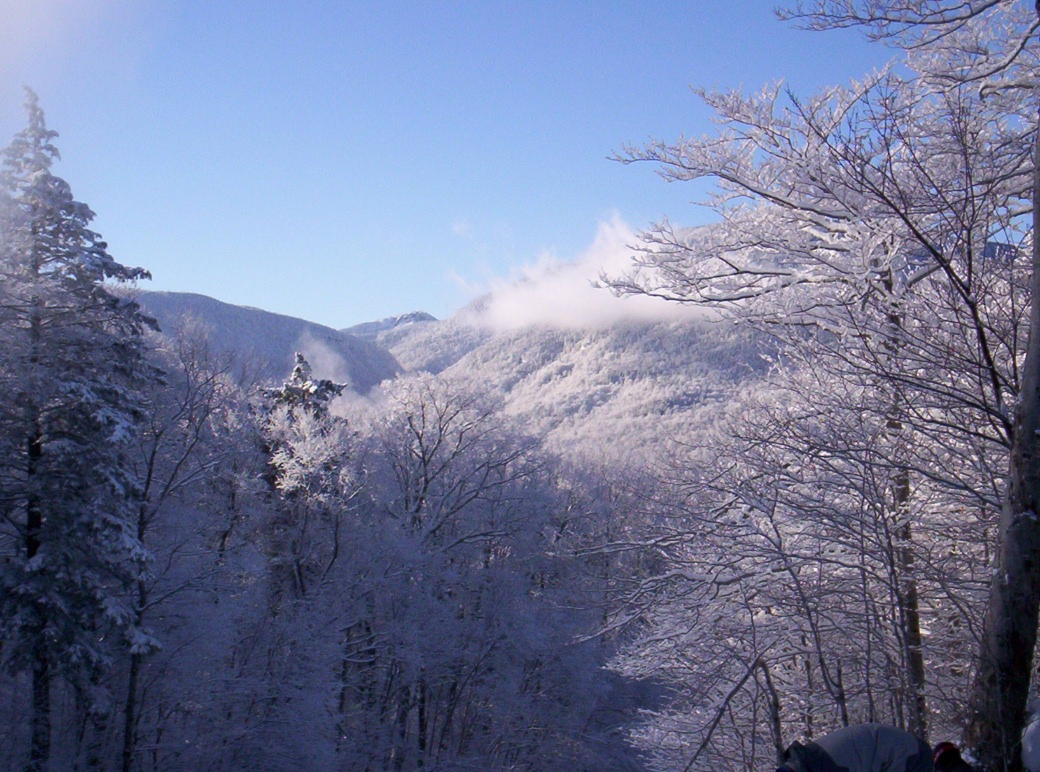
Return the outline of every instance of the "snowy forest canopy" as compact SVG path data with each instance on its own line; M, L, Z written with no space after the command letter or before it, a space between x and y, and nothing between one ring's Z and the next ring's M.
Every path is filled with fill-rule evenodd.
M772 86L757 94L700 92L720 123L718 136L631 148L621 161L654 163L669 180L713 179L718 223L692 231L664 222L648 230L629 274L602 279L615 290L709 307L716 322L641 322L593 332L532 329L495 335L460 317L372 335L383 357L417 365L372 389L336 382L300 354L280 386L257 377L269 364L222 346L208 319L185 315L161 326L124 286L148 274L116 262L90 224L93 214L51 170L58 150L31 91L27 126L3 152L0 186L0 447L0 659L0 767L30 770L552 770L771 770L786 744L861 720L899 725L928 740L964 739L985 769L1015 769L1032 677L1040 586L1040 471L1035 242L1037 10L1026 2L802 2L787 15L817 30L858 25L904 54L890 69L803 100Z

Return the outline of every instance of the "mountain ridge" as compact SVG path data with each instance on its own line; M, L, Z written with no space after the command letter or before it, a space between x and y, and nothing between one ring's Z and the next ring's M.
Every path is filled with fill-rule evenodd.
M220 345L239 351L243 357L264 357L272 363L266 374L272 380L283 380L290 370L294 350L305 353L318 376L342 381L346 375L357 392L367 394L383 381L405 373L426 371L492 398L525 430L558 452L617 463L648 459L662 440L706 429L723 413L726 401L743 383L765 372L764 342L735 326L701 319L661 321L629 320L589 329L559 328L547 325L497 331L484 323L478 309L467 307L444 321L419 311L338 331L299 319L222 303L206 296L183 293L144 294L140 302L164 324L180 315L194 315L214 331ZM361 327L363 337L348 332Z
M380 383L399 374L403 369L386 348L348 333L305 320L250 307L231 304L200 294L177 292L142 292L136 299L146 311L154 316L163 330L170 334L190 320L195 320L207 329L211 341L218 349L234 351L239 370L251 370L262 382L281 382L291 373L296 352L302 352L322 376L346 383L356 392L366 394Z
M421 324L427 322L437 322L437 318L424 311L414 311L407 313L388 317L375 321L365 322L341 329L340 332L366 339L372 339L382 332L413 324Z

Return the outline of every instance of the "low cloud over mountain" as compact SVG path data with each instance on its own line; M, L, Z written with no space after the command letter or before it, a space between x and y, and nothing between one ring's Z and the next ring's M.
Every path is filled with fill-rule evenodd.
M703 317L703 311L654 298L637 296L617 297L607 289L594 285L601 275L618 276L630 266L633 247L638 241L638 235L616 215L611 221L599 223L595 238L587 250L570 263L547 253L535 263L525 266L509 278L492 282L490 295L481 301L479 309L474 315L475 321L498 330L512 330L532 326L545 326L566 329L602 329L622 321L668 321Z

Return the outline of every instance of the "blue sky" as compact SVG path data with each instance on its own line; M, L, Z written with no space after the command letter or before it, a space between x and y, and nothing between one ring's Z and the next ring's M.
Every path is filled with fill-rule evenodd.
M607 158L625 144L711 132L710 116L690 91L690 85L756 88L780 78L801 94L863 73L889 56L851 32L815 34L776 21L771 0L710 0L618 2L432 2L272 0L0 0L0 143L22 127L22 83L37 90L64 157L57 170L98 214L95 224L118 260L150 269L154 278L144 288L197 292L338 327L420 309L444 318L482 291L548 260L571 261L602 237L605 222L637 229L664 215L685 225L705 221L709 214L689 204L698 190L660 181L647 165L623 166Z

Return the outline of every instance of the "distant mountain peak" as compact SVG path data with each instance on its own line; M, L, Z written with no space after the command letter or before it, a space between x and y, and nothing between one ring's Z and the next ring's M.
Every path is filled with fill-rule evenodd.
M416 311L408 313L389 317L376 321L361 323L340 331L360 337L373 337L382 332L413 324L438 321L435 317L428 313L421 311Z

